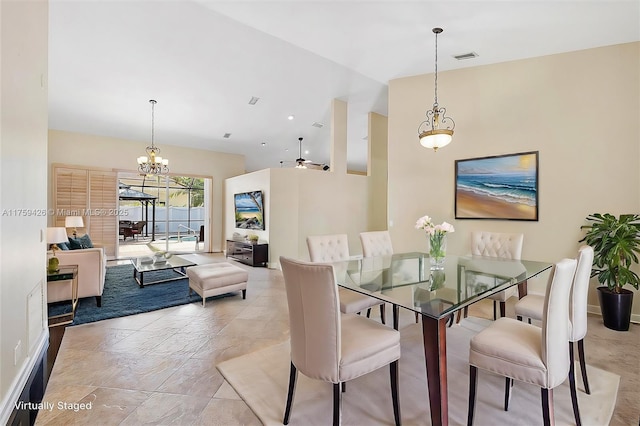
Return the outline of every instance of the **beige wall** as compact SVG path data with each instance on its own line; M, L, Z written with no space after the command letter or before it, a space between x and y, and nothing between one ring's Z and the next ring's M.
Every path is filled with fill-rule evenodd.
M137 167L136 158L144 153L147 142L132 141L84 134L49 130L49 166L54 163L98 167L109 167L115 170L135 172ZM213 181L211 210L212 222L210 239L212 251L221 251L223 247L223 185L224 179L244 173L245 169L244 156L168 145L161 145L162 156L169 159L170 173L176 175L195 175L205 177L211 177Z
M2 212L0 218L0 424L6 423L40 353L48 343L48 331L46 327L46 274L45 242L47 197L47 115L48 3L44 1L14 2L1 1L0 6L0 54L1 70L0 139L0 208Z
M368 128L368 148L367 175L372 178L370 182L371 192L368 211L370 227L370 231L379 230L386 230L388 226L387 212L388 172L388 121L387 117L372 112L369 113Z
M309 259L306 243L306 236L311 235L346 233L349 239L350 253L355 254L361 253L359 238L359 232L368 230L367 212L368 208L370 178L365 176L290 168L264 169L263 170L228 179L225 185L226 224L225 229L226 238L230 239L235 231L243 235L257 234L262 242L269 242L269 266L277 269L279 256L285 256L302 259ZM266 231L243 230L234 228L233 194L255 190L264 190L265 222Z
M399 79L389 82L389 218L394 245L397 250L425 249L425 236L414 228L415 219L427 213L438 222L446 220L454 224L456 231L449 239L450 251L468 252L470 231L479 229L504 232L524 232L523 258L556 261L563 257L575 257L585 217L592 212L640 213L640 83L640 42L440 73L438 77L439 102L456 122L454 138L450 145L436 152L420 147L416 133L417 127L432 104L433 74ZM454 220L454 160L519 152L539 150L539 222L483 220ZM640 296L635 296L634 319L640 320ZM595 282L591 289L589 303L596 307Z

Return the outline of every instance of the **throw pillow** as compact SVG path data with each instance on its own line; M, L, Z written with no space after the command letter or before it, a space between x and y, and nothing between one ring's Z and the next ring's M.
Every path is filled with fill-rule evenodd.
M66 250L70 250L69 245L67 242L61 242L63 243L58 243L56 244L59 249L64 251Z
M72 250L80 249L93 248L93 245L91 240L87 233L85 235L76 238L70 237L69 240L69 248Z

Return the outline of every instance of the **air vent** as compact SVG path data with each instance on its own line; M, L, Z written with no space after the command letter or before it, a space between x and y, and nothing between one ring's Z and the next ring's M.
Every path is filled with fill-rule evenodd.
M258 101L261 98L256 97L252 97L249 102L249 105L255 105Z
M454 55L453 57L458 60L472 59L477 57L480 56L476 53L474 52L471 52L467 53L458 55Z
M225 138L230 138L231 134L232 133L226 133L222 136Z
M313 124L312 122L312 126L317 128L321 128L325 125L323 124L318 122L314 122Z

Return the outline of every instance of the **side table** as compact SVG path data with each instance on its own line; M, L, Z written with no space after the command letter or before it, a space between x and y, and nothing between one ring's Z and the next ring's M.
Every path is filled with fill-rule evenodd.
M64 313L59 315L49 316L48 319L49 327L69 324L73 322L78 301L78 281L77 277L78 269L78 265L62 265L57 272L51 272L47 271L47 281L48 287L52 283L57 283L63 281L67 281L71 287L71 300L72 308L70 313Z

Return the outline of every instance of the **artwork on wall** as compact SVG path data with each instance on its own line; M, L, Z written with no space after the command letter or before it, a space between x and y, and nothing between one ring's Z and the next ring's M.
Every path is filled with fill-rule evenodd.
M455 219L498 219L538 221L538 151L520 153L459 160L455 160Z
M263 196L263 191L252 191L250 192L239 193L234 195L235 219L235 228L253 230L265 230Z

